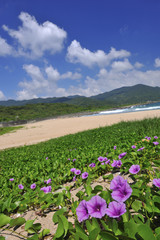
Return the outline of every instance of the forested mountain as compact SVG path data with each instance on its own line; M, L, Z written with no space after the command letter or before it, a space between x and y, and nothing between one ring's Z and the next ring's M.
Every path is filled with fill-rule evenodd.
M106 106L111 107L125 105L137 104L146 102L151 101L160 101L160 87L152 87L140 84L137 85L129 87L124 87L120 88L94 96L89 97L79 96L75 95L75 96L62 97L56 98L58 97L48 98L39 98L27 100L19 101L14 100L0 101L0 105L3 106L20 106L28 104L47 103L64 103L88 107L101 107Z

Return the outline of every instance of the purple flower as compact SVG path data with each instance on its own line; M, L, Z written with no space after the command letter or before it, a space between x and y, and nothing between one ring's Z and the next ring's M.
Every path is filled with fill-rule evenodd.
M97 165L95 163L91 163L90 165L89 163L89 167L95 167Z
M107 161L108 159L109 158L105 157L104 156L103 161Z
M78 218L78 221L81 222L89 218L89 215L87 207L87 202L84 200L82 200L79 205L76 209L76 213Z
M49 178L46 182L47 184L51 183L51 178Z
M84 172L83 174L82 172L82 179L86 179L88 176L88 172Z
M75 160L77 159L73 159L73 162L77 161Z
M158 139L158 137L156 136L154 136L154 139Z
M110 202L108 207L106 211L106 213L109 217L114 218L118 218L126 212L126 205L124 203L120 202L119 202L114 201Z
M122 187L126 182L127 184L127 180L126 180L122 177L120 176L118 176L113 179L112 180L110 184L110 189L115 191L116 190L117 190Z
M146 147L141 147L141 148L136 151L140 151L144 149Z
M67 159L70 160L70 158Z
M77 168L71 168L70 171L74 173L76 169Z
M48 160L48 157L46 157L46 160Z
M107 205L105 200L99 196L95 196L93 197L86 203L87 205L88 212L90 216L97 218L102 218L106 213Z
M78 169L73 172L77 175L80 175L81 174L81 170Z
M101 155L99 158L98 156L98 161L103 162L104 160L104 159Z
M152 143L155 145L158 145L160 143L156 141Z
M105 160L105 164L110 164L110 160L109 158L106 162Z
M30 187L31 189L35 189L36 188L36 184L34 182Z
M122 186L122 187L117 190L113 191L111 195L113 199L117 201L118 202L124 202L131 196L132 190L132 189L126 181Z
M148 137L147 140L151 140L151 137Z
M134 149L137 147L134 145L133 144L131 148Z
M112 167L116 167L117 168L121 167L122 163L121 160L113 160L113 163L111 165Z
M128 152L124 152L122 153L117 157L120 159L124 157L127 153Z
M75 181L77 181L76 176L74 176L72 180Z
M144 137L147 138L148 138L148 136Z
M132 165L129 170L130 173L133 174L137 174L140 170L140 166L138 165Z
M12 181L10 182L14 181L14 178L10 178L9 181Z
M114 146L114 150L116 150L116 148L118 147Z
M104 162L102 162L101 165L104 165Z
M156 179L153 179L153 183L155 186L160 188L160 178Z
M41 189L44 193L48 193L51 192L51 186L46 186L48 187L42 187Z
M21 184L19 185L18 186L19 189L23 189L25 187Z

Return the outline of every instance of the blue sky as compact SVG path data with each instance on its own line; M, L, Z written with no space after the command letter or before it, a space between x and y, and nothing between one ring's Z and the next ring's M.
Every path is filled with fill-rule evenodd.
M160 0L0 0L0 100L14 99L19 100L41 97L57 97L73 95L77 95L90 96L109 91L124 86L131 86L139 83L154 86L160 86L160 29L159 25L160 21Z

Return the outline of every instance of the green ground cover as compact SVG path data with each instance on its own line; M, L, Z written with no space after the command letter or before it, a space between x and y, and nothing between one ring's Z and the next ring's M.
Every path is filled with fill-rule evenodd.
M57 212L53 215L53 222L58 224L58 229L53 239L114 239L143 239L147 240L156 239L160 239L160 229L159 225L160 217L160 193L159 188L153 184L153 179L160 179L160 174L159 170L160 162L160 148L157 137L160 137L160 119L157 118L140 121L128 122L124 122L111 126L87 131L51 140L44 143L1 151L0 154L0 227L4 228L7 223L12 227L18 225L22 225L25 221L22 217L12 221L9 217L11 213L22 212L32 208L40 207L43 211L52 207L57 208ZM114 179L114 171L118 171L123 175L128 174L133 182L129 187L133 193L125 200L125 212L120 217L111 217L107 215L99 217L96 217L91 214L86 220L77 220L78 213L77 208L84 199L86 203L91 200L96 196L100 196L106 203L108 208L110 203L114 201L112 188L104 191L100 185L94 189L91 188L90 183L99 176L106 178L106 181ZM69 188L53 195L52 193L64 183L73 180L73 177L77 179L75 182L76 186L83 184L85 191L77 193L78 201L74 201L71 197ZM25 224L26 231L34 233L34 235L27 239L43 239L42 235L49 232L39 233L40 229L36 224L27 221ZM136 174L132 174L128 171L132 165L137 165L141 168ZM75 228L68 220L70 209L75 219ZM87 174L85 179L81 174L77 175L72 172L73 168ZM113 166L114 160L122 161L117 168ZM95 162L95 167L88 166ZM106 163L110 158L110 164ZM125 153L121 158L121 153ZM107 172L109 176L104 176ZM25 187L20 190L20 186ZM89 210L83 209L83 212Z
M0 135L7 134L5 133L13 132L21 128L22 128L22 126L18 126L16 127L0 127Z

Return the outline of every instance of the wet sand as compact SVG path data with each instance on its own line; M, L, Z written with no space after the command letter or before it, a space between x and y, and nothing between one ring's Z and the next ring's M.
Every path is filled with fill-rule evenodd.
M160 117L160 110L152 110L150 111L145 111L126 113L108 115L92 116L86 116L66 118L61 118L46 120L41 121L32 123L25 124L23 128L11 133L5 134L0 136L0 149L4 149L8 148L21 146L34 144L45 141L55 138L70 134L72 134L83 131L111 125L123 121L129 121L140 120L148 118Z

